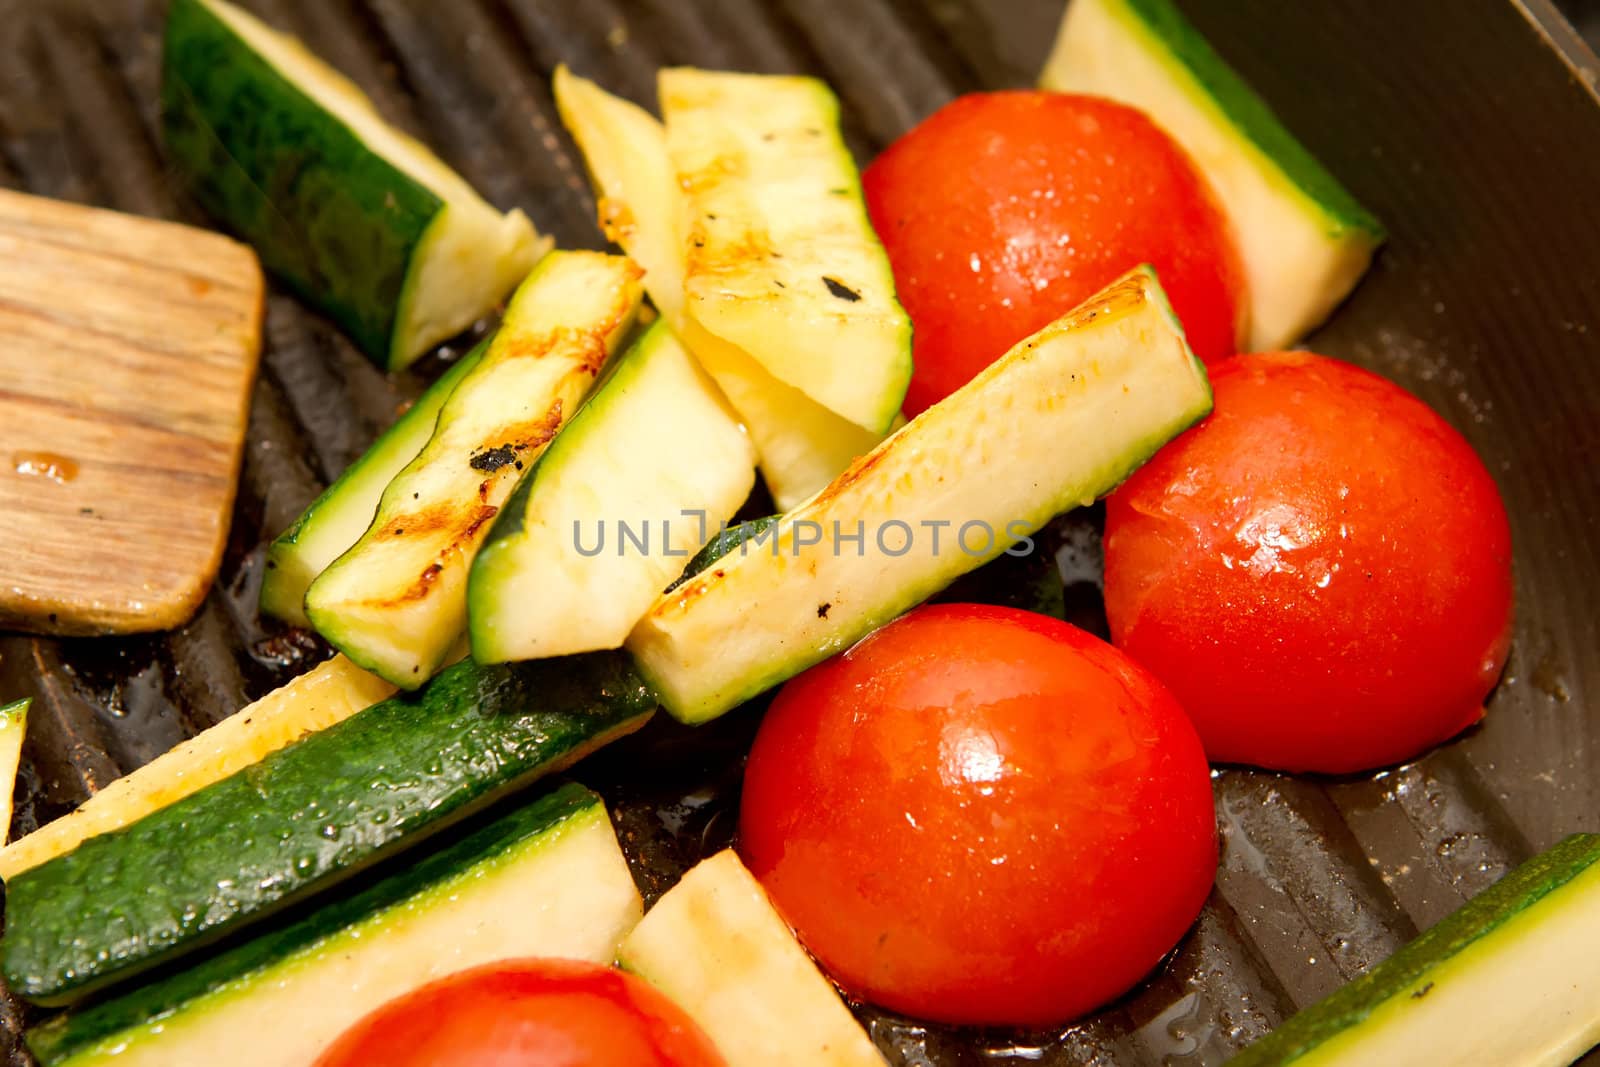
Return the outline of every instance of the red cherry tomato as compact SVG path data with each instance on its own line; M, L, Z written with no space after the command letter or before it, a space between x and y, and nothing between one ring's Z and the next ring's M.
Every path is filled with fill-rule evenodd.
M1246 285L1229 226L1209 187L1181 148L1139 111L1103 99L1033 91L970 94L953 101L889 147L863 174L869 215L889 254L899 297L913 320L915 370L904 408L912 416L959 388L1010 348L1142 262L1153 264L1197 354L1207 362L1235 354Z
M446 977L389 1002L359 1021L318 1059L315 1067L669 1067L726 1067L725 1062L698 1026L671 1001L642 980L617 970L585 962L546 959L497 962Z
M1078 1016L1124 992L1155 966L1193 921L1212 885L1217 855L1209 772L1194 730L1172 697L1148 673L1101 640L1055 619L1004 607L940 605L920 608L788 683L772 704L753 744L743 791L739 845L748 864L820 963L851 993L899 1012L950 1023L1049 1024Z
M1424 404L1397 386L1354 366L1307 353L1242 355L1212 369L1215 411L1205 422L1162 450L1113 495L1108 505L1105 544L1105 601L1115 643L1166 682L1194 721L1212 759L1294 771L1349 772L1403 761L1473 723L1504 664L1510 640L1512 594L1508 519L1494 482L1464 439Z

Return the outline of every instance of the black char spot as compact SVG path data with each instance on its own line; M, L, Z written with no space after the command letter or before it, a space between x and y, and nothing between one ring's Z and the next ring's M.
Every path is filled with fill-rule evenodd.
M859 292L828 276L823 276L822 279L831 294L837 298L850 302L860 301L862 297Z
M492 472L504 466L514 463L517 459L515 449L510 445L503 445L498 447L487 449L472 456L469 462L472 468L484 472Z

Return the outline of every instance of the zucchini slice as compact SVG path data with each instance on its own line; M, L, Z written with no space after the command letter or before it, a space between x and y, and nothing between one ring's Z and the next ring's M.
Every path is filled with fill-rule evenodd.
M22 872L69 852L91 837L112 832L255 763L307 735L326 728L392 695L395 688L337 655L94 793L81 806L0 849L0 878L9 882Z
M653 983L686 1010L714 1042L730 1067L884 1067L885 1061L832 986L801 947L760 886L731 849L700 862L669 890L624 940L618 952L618 964Z
M399 695L309 736L232 775L7 881L0 968L11 991L40 1004L60 1004L189 952L319 892L545 775L559 771L606 743L643 725L656 703L623 653L613 652L507 667L484 667L468 660L446 670L419 695Z
M313 580L361 538L373 521L384 490L393 478L417 457L433 433L439 410L462 379L472 372L488 345L483 342L459 359L434 383L269 546L260 597L262 611L305 629L312 626L304 611L305 594Z
M176 1067L180 1065L229 1064L238 1067L306 1067L349 1026L390 999L445 975L510 957L549 956L607 962L641 913L640 898L601 800L582 786L567 785L360 891L189 969L116 998L55 1019L27 1033L27 1041L42 1067Z
M473 563L468 591L470 633L474 658L483 663L539 658L620 647L635 623L713 533L741 506L754 485L754 449L719 390L677 341L663 320L656 322L632 348L617 359L590 399L523 478L507 502ZM625 526L636 540L624 540Z
M685 246L679 221L684 205L668 151L664 126L644 110L559 67L553 86L563 121L578 144L598 191L600 225L608 236L646 269L645 285L657 309L723 391L750 431L765 482L780 507L794 507L825 485L856 458L871 449L883 436L851 423L778 378L742 349L693 327L684 314Z
M31 701L26 698L0 707L0 846L8 839L13 810L13 804L17 774L20 764L21 749L25 735L27 714Z
M1071 0L1039 83L1043 88L1104 96L1144 110L1183 146L1210 181L1232 223L1250 289L1247 351L1273 350L1296 343L1325 319L1357 283L1384 237L1384 229L1292 135L1264 103L1199 34L1171 0Z
M1090 503L1116 486L1163 444L1209 412L1211 396L1205 372L1189 348L1152 270L1140 267L1016 347L957 392L921 414L765 534L659 599L626 642L669 713L686 722L706 721L833 654L1021 540L1062 510Z
M480 318L520 281L550 246L520 211L502 215L422 144L387 123L357 87L289 37L223 0L172 0L166 28L162 85L163 132L167 150L203 207L254 246L264 263L303 299L325 312L379 365L396 370Z
M1370 972L1297 1015L1229 1061L1232 1067L1362 1067L1373 1064L1449 1064L1464 1067L1564 1067L1600 1041L1600 835L1576 835L1520 866Z
M669 153L685 198L687 256L685 278L686 331L693 345L699 329L749 354L776 377L869 432L886 433L900 409L911 374L911 322L896 297L888 258L867 217L858 172L839 132L838 100L823 82L811 77L740 74L672 67L659 73L659 90Z
M627 258L592 252L556 252L547 257L519 288L486 351L444 401L428 444L385 488L372 524L358 542L313 581L306 594L306 613L319 632L354 661L402 688L417 688L437 671L466 630L468 567L493 518L524 472L570 417L633 322L641 296L638 268Z

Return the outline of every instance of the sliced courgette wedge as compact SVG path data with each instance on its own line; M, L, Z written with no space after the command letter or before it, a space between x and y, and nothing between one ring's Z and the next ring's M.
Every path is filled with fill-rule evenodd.
M1192 157L1213 186L1231 222L1249 284L1247 351L1273 350L1298 342L1333 311L1359 280L1384 237L1383 227L1289 132L1254 91L1217 54L1170 0L1071 0L1039 83L1043 88L1105 96L1143 110L1168 131Z
M616 361L585 405L527 473L505 505L472 566L468 597L472 656L482 663L529 659L620 647L635 623L692 557L748 497L755 480L755 455L746 433L718 390L662 320Z
M16 781L26 729L27 714L31 701L26 698L0 707L0 845L4 844L9 835Z
M1141 267L1023 342L953 395L919 415L800 508L705 571L660 597L626 643L670 714L690 723L709 719L833 654L1016 543L1063 510L1090 503L1113 488L1167 441L1210 411L1211 395L1205 372L1191 352L1152 270Z
M685 331L694 346L701 330L749 354L774 376L869 432L884 434L898 413L911 375L911 323L896 297L888 258L867 217L858 172L840 134L838 101L825 83L811 77L741 74L672 67L659 73L659 90L669 153L686 201Z
M303 739L220 781L7 880L0 970L12 992L41 1004L63 1004L205 945L322 891L643 725L656 703L623 653L611 652L505 667L463 662L446 670L421 693L396 696Z
M337 655L92 794L81 806L0 849L0 878L8 882L23 871L71 851L88 838L118 830L151 813L251 765L307 735L326 728L390 696L396 688Z
M451 366L360 457L344 471L268 549L260 598L262 611L303 628L312 626L304 611L304 596L313 580L361 538L371 524L386 486L419 454L433 433L439 410L462 379L472 371L488 346L481 343Z
M436 672L466 631L468 569L498 510L525 471L573 413L633 322L641 296L638 268L627 258L591 252L555 252L544 260L518 290L486 351L443 402L427 445L385 488L375 518L361 539L313 581L306 594L306 613L318 631L352 660L403 688L417 688Z
M620 945L618 964L650 981L680 1005L712 1039L730 1067L884 1067L885 1062L836 991L799 944L758 883L731 849L700 862L660 899Z
M1233 1067L1365 1067L1380 1064L1446 1064L1464 1067L1564 1067L1600 1041L1600 835L1577 835L1525 863L1365 975L1297 1015L1228 1062Z
M453 972L507 958L545 956L607 962L641 913L640 898L601 800L582 786L567 785L345 899L183 971L119 997L55 1019L27 1033L27 1042L42 1067L170 1067L229 1064L238 1067L306 1067L350 1025L394 997Z
M520 281L549 246L521 212L499 213L426 147L387 123L357 87L289 37L223 0L172 0L166 28L162 90L163 133L168 152L202 206L255 247L264 264L311 304L329 314L378 365L397 369L480 318Z
M554 78L555 95L564 122L581 149L598 192L600 224L609 237L645 267L645 285L657 309L720 387L749 430L767 487L781 508L797 506L880 440L883 434L865 430L773 375L747 352L704 331L693 331L684 314L685 245L679 220L684 207L661 122L637 106L560 67Z

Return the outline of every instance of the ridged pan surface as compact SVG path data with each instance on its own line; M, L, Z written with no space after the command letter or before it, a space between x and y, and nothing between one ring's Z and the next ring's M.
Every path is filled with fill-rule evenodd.
M1284 3L1279 0L1190 0L1190 15L1312 149L1388 224L1392 237L1365 283L1312 345L1386 374L1421 395L1469 437L1505 491L1515 531L1518 624L1512 662L1481 727L1406 768L1336 780L1221 769L1214 777L1224 852L1215 891L1196 927L1158 973L1123 1000L1076 1026L1043 1033L946 1032L862 1008L872 1034L895 1065L1215 1065L1290 1014L1366 970L1527 856L1575 830L1600 830L1600 141L1600 104L1580 73L1582 47L1540 0L1391 2ZM653 70L665 63L822 74L842 96L850 145L862 161L956 93L1031 82L1062 11L1057 0L255 0L248 5L305 39L502 207L520 206L564 246L602 246L580 161L555 116L548 79L558 61L653 106ZM12 832L23 833L326 656L321 642L259 618L254 606L264 545L387 424L440 364L386 381L324 320L274 291L231 540L218 582L199 616L177 633L128 639L66 640L0 636L0 695L35 695ZM157 0L0 0L0 185L145 214L206 223L171 178L158 141L155 108L163 4ZM579 777L606 790L640 881L650 895L731 838L742 755L759 713L754 708L697 732L658 726L582 768ZM1094 517L1058 523L1075 621L1098 626ZM18 1037L26 1013L11 1001L0 1016L9 1063L30 1063ZM0 444L22 439L25 427L0 427Z

